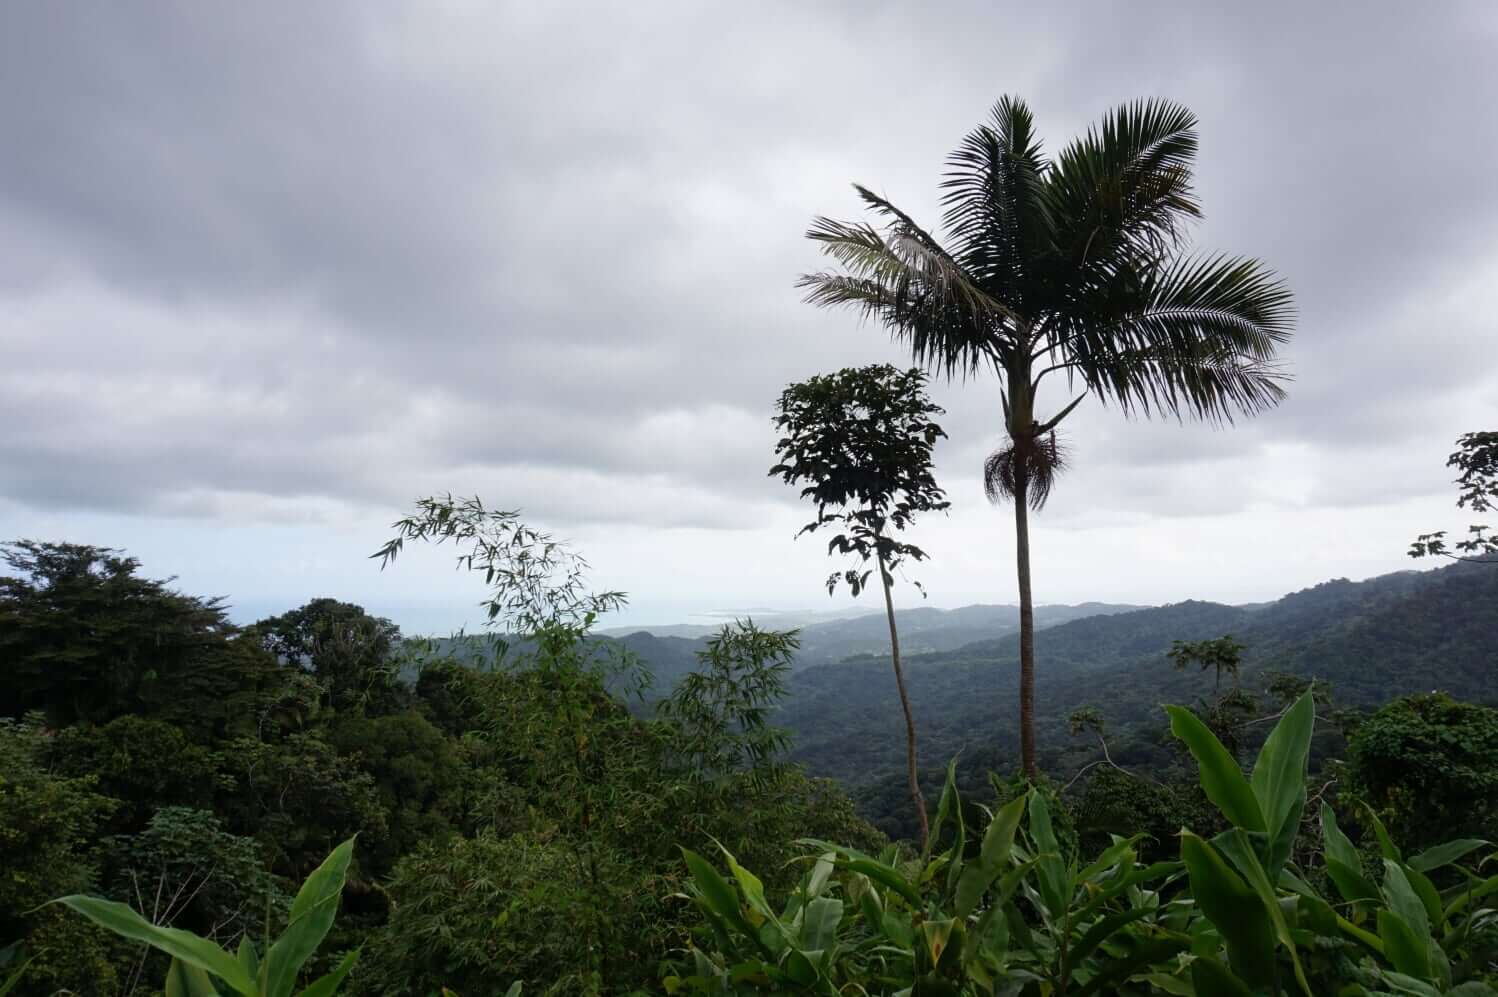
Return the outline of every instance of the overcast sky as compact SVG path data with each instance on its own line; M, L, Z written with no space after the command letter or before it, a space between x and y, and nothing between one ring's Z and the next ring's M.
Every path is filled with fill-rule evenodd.
M1230 430L1130 421L1091 403L1067 422L1074 463L1033 532L1038 601L1262 600L1321 580L1411 567L1402 551L1417 531L1463 524L1443 460L1462 431L1498 428L1498 111L1498 5L1378 3L882 4L191 3L8 3L0 12L0 535L122 546L190 592L226 595L244 620L325 594L360 602L418 632L472 621L481 590L441 556L416 557L382 574L366 557L419 494L476 493L575 540L604 586L631 592L630 623L670 622L720 610L826 608L824 544L792 538L807 512L772 479L771 404L786 382L845 365L904 359L879 329L802 304L793 280L820 260L802 234L813 215L859 216L850 182L868 183L934 226L944 157L1002 93L1024 96L1053 150L1117 102L1150 95L1182 101L1201 117L1198 246L1259 256L1286 276L1298 300L1291 397L1279 410ZM1011 512L986 505L977 473L1002 430L996 382L936 386L950 436L937 455L952 514L919 523L912 537L933 555L918 573L936 606L1015 600Z

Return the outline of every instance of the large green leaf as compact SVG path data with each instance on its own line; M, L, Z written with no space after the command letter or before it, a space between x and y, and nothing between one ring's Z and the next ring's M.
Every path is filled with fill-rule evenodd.
M1205 915L1218 930L1227 945L1229 960L1235 972L1252 987L1277 993L1277 975L1275 969L1276 931L1268 912L1258 894L1227 863L1211 844L1188 832L1182 832L1182 856L1187 868L1193 894Z
M1171 938L1157 938L1142 943L1124 958L1111 961L1097 974L1076 990L1068 992L1076 997L1092 997L1096 995L1112 995L1119 992L1119 984L1138 973L1171 959L1187 947L1184 941Z
M1114 842L1102 851L1095 860L1077 874L1077 881L1093 884L1105 873L1117 866L1126 863L1132 867L1136 854L1134 846L1147 836L1141 833Z
M932 824L923 858L929 856L931 850L936 844L948 820L956 822L957 853L960 857L962 844L965 840L965 832L955 774L956 757L949 761L942 793L939 799L936 816Z
M1418 935L1409 923L1392 910L1382 909L1377 912L1377 924L1385 955L1399 972L1415 977L1422 978L1428 976L1430 971L1428 950L1429 940L1427 936Z
M786 933L778 917L773 911L767 901L762 881L750 871L740 865L733 854L719 843L719 847L725 857L731 871L751 909L760 919L774 925L775 929L783 935Z
M220 997L208 973L197 967L186 964L174 958L168 969L164 989L165 997ZM5 993L4 989L0 989L0 994Z
M1411 868L1424 873L1429 873L1459 860L1474 851L1491 843L1481 839L1457 839L1432 847L1411 858L1407 864Z
M1448 991L1445 997L1498 997L1498 990L1480 981L1469 981L1455 987Z
M1385 826L1371 806L1364 804L1365 815L1374 833L1383 857L1397 862L1402 861L1402 853L1394 843Z
M1059 922L1067 916L1071 894L1071 882L1066 863L1061 858L1059 845L1052 826L1049 806L1040 790L1032 789L1029 794L1029 830L1039 853L1035 856L1040 886L1040 895L1050 919Z
M1247 984L1232 973L1226 966L1214 959L1204 956L1194 959L1191 965L1192 983L1197 997L1253 997L1253 992Z
M1279 836L1287 821L1298 816L1306 795L1305 784L1309 751L1314 725L1314 705L1311 692L1306 692L1278 721L1261 749L1252 771L1251 784L1268 832L1272 839Z
M1110 913L1092 925L1077 942L1068 948L1061 972L1063 978L1069 979L1075 968L1082 966L1090 955L1099 947L1128 925L1154 914L1154 909L1143 907Z
M330 997L337 991L339 987L352 970L360 953L357 949L348 953L335 969L307 986L300 992L300 997Z
M270 947L261 969L264 997L289 997L302 967L322 942L333 924L353 853L355 839L351 838L338 846L304 882L292 904L287 927Z
M1310 997L1311 991L1291 932L1281 907L1275 885L1259 860L1257 852L1248 833L1238 828L1232 828L1214 838L1212 844L1231 861L1260 899L1267 912L1277 938L1289 954L1297 980L1303 992Z
M1400 864L1386 858L1385 862L1384 893L1389 908L1408 924L1412 931L1423 939L1429 939L1431 930L1427 906L1421 899Z
M0 984L0 997L4 997L12 991L20 982L25 974L26 970L35 957L33 956L23 961L21 965L10 971L9 975Z
M852 859L845 862L845 868L864 875L895 891L914 908L921 907L921 897L919 891L894 869L873 859Z
M84 915L97 924L123 937L149 945L182 962L218 977L236 992L247 997L257 997L258 990L255 982L246 975L236 959L214 943L186 931L153 925L125 904L75 894L56 901Z
M237 960L249 978L258 978L259 964L259 957L255 945L249 937L246 935L241 937L236 953Z
M1457 914L1468 906L1490 895L1498 893L1498 875L1486 879L1472 882L1465 889L1458 891L1450 901L1445 912L1445 920L1449 922Z
M1216 737L1194 713L1182 707L1166 706L1170 716L1172 733L1184 742L1199 765L1199 780L1205 793L1231 823L1246 830L1260 832L1266 831L1266 822L1253 788L1243 774L1236 761Z
M1324 801L1321 807L1321 816L1327 874L1343 898L1350 903L1376 899L1378 895L1377 889L1363 874L1360 855L1355 847L1338 825L1334 812Z
M683 847L681 851L703 903L711 913L733 927L750 940L765 954L770 954L743 914L736 891L709 863L696 853Z
M1412 997L1442 997L1439 989L1423 981L1401 973L1385 971L1382 975L1385 983L1392 987L1395 993Z
M844 909L842 901L834 898L820 897L810 901L805 910L801 933L801 949L806 950L830 950L836 942L836 930L842 918Z
M954 899L954 913L959 917L965 917L974 910L984 894L1008 864L1017 830L1027 804L1027 796L1020 796L1003 807L995 814L985 833L977 862L967 864L959 878Z

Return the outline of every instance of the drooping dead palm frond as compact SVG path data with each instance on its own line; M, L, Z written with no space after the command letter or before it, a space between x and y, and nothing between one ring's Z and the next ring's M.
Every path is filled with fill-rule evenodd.
M1012 440L989 455L984 464L984 488L988 499L995 504L1016 497L1022 472L1027 505L1038 511L1046 502L1057 477L1067 468L1068 452L1055 431L1019 441Z

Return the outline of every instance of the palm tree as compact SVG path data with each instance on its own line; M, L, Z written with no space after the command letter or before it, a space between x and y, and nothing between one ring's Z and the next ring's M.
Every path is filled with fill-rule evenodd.
M1043 155L1027 105L1008 96L994 105L989 122L971 131L950 157L943 187L945 242L940 241L892 203L860 185L856 191L881 222L878 226L817 218L808 233L838 268L801 277L808 301L820 306L852 306L910 347L916 361L953 379L991 370L999 379L1007 439L985 463L985 486L991 500L1011 499L1015 509L1016 561L1020 606L1020 703L1022 763L1028 777L1036 776L1034 733L1034 629L1030 571L1029 512L1042 508L1064 463L1055 429L1089 394L1130 414L1187 416L1220 424L1273 407L1286 396L1275 350L1289 339L1293 323L1292 296L1284 283L1256 259L1188 253L1184 243L1185 225L1202 214L1191 187L1197 120L1187 108L1161 100L1139 101L1118 108L1051 160ZM1037 389L1051 375L1062 375L1077 397L1046 418L1036 411Z

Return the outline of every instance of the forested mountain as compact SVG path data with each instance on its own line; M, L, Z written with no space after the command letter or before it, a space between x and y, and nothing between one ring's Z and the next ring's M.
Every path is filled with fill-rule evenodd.
M1095 705L1119 740L1124 757L1150 763L1150 745L1158 741L1161 703L1190 701L1211 692L1212 677L1173 669L1165 655L1174 640L1199 640L1232 634L1246 646L1240 680L1245 686L1259 686L1265 671L1281 671L1328 683L1338 705L1372 707L1404 694L1440 689L1476 702L1498 702L1498 568L1485 565L1455 565L1432 572L1401 572L1361 582L1333 580L1252 609L1195 601L1113 615L1087 617L1046 629L1037 636L1039 737L1045 769L1063 773L1080 745L1069 734L1067 718L1077 708ZM794 732L795 756L815 774L832 776L854 786L876 780L899 765L903 745L890 734L898 709L887 656L866 655L797 672L778 720ZM1014 634L944 652L909 656L906 663L907 680L921 727L926 765L936 768L955 754L978 755L997 771L1012 769L1018 640ZM1131 728L1148 729L1145 742Z

